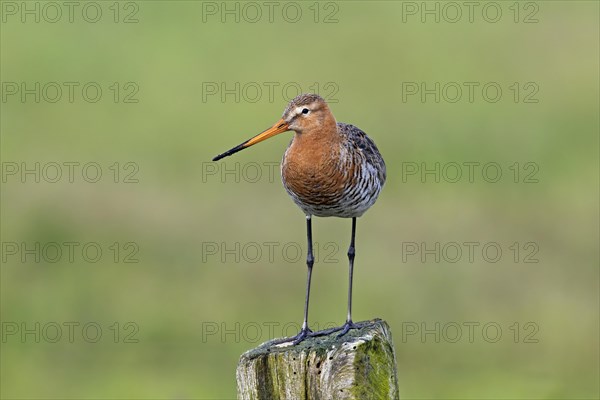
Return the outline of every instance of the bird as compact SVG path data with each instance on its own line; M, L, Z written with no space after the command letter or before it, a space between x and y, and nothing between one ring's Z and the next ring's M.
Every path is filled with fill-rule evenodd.
M386 165L374 141L355 125L337 122L326 101L318 94L301 94L291 100L285 109L281 119L268 129L212 159L217 161L286 131L293 131L294 135L285 152L281 164L281 173L283 186L294 202L306 216L306 227L308 247L306 263L308 272L306 285L303 322L299 334L287 340L297 344L309 337L325 335L340 331L339 337L360 326L352 321L352 293L355 252L356 221L376 202L386 180ZM342 326L314 332L308 326L308 315L311 281L314 262L312 235L312 217L333 217L348 218L352 219L350 244L347 253L349 265L349 277L346 321Z

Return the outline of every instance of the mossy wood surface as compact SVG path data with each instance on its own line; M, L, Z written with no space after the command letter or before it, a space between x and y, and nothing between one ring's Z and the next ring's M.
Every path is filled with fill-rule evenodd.
M265 400L278 399L301 400L334 399L399 399L395 356L391 334L388 324L379 319L359 323L361 329L353 329L341 338L337 337L339 331L326 336L309 338L294 347L291 342L275 345L271 342L266 342L242 355L237 368L238 398L242 400Z

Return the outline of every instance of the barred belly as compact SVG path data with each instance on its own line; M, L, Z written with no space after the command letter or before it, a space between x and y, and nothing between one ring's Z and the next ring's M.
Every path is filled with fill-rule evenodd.
M286 190L298 207L307 215L322 217L343 217L347 218L358 217L374 204L381 190L383 184L380 180L376 167L369 163L361 152L351 152L342 147L334 157L328 156L321 159L325 162L306 163L298 162L284 158L281 169L283 184Z

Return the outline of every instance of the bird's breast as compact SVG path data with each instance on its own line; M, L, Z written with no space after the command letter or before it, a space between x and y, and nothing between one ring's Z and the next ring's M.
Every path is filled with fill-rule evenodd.
M327 204L332 202L341 195L344 188L345 172L341 164L340 150L333 146L329 146L324 148L315 146L299 147L292 143L286 152L282 164L282 179L287 191L293 196L308 204Z
M282 178L284 186L296 204L307 214L318 216L352 217L361 215L373 204L379 193L381 186L376 177L376 171L366 160L363 154L359 151L353 151L343 144L311 149L295 147L293 142L285 153L282 165Z

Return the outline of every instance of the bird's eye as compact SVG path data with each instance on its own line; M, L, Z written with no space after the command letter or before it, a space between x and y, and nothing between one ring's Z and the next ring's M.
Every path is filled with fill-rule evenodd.
M309 109L305 108L302 110L303 115L304 114L308 114L309 113Z

